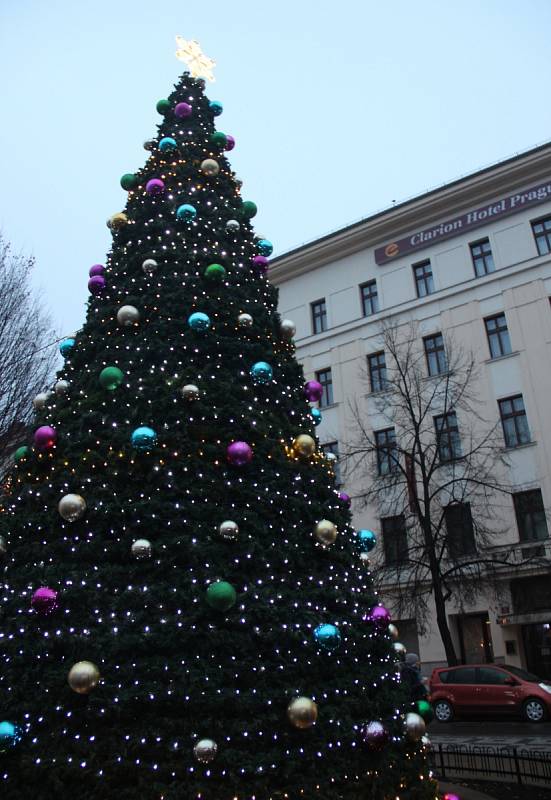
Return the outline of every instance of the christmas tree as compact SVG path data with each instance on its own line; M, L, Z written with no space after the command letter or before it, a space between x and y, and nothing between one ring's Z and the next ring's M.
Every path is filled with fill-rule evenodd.
M106 800L267 800L271 798L431 798L436 794L425 763L424 723L398 680L396 634L386 609L378 603L369 574L368 552L376 544L373 533L351 529L348 496L335 490L332 466L314 437L321 386L305 380L294 355L294 323L277 315L277 293L265 275L273 245L252 232L255 203L244 199L225 154L235 140L214 127L223 106L203 93L211 65L195 43L179 42L190 67L169 97L156 103L162 120L143 168L120 179L128 195L125 210L109 218L114 241L106 264L90 268L88 317L80 332L60 345L65 362L52 391L38 395L34 441L19 449L1 515L3 566L0 691L0 771L2 800Z

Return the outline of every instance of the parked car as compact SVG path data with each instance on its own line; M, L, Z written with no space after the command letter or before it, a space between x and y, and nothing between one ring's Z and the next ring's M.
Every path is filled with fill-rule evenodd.
M480 664L434 669L430 681L430 697L436 719L441 722L450 722L455 714L486 711L494 713L519 713L529 722L540 722L551 715L551 681L544 681L523 669L508 665Z

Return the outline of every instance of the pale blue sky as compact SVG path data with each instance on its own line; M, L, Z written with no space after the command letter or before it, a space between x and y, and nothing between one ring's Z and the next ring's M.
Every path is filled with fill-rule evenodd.
M2 181L0 227L13 243L38 258L37 276L61 333L70 333L83 323L88 266L103 261L111 241L105 218L124 207L125 195L119 185L119 175L139 168L146 159L142 141L156 134L156 100L167 95L184 67L174 57L176 34L199 40L205 52L217 61L217 80L207 93L225 105L217 127L235 136L238 144L229 159L244 182L243 195L260 206L255 229L275 242L276 254L334 230L398 201L551 138L551 105L548 98L551 75L551 2L547 0L376 1L248 0L0 0L0 173Z

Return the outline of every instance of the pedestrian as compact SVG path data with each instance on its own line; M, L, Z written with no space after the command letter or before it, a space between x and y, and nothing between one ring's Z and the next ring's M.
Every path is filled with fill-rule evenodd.
M405 657L405 661L401 669L401 680L407 687L410 693L410 697L413 702L419 700L426 699L428 693L422 679L419 663L419 657L416 653L408 652Z

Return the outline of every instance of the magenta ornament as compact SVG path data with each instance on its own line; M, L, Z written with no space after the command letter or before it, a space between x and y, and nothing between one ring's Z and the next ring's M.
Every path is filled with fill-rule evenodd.
M164 181L158 178L153 178L146 183L146 192L151 195L156 195L160 194L165 191L165 186Z
M95 275L89 279L88 284L88 288L92 295L96 295L100 294L106 286L106 282L105 278L101 275Z
M454 793L445 793L443 797L443 800L461 800L460 796Z
M381 629L386 628L391 621L391 615L388 609L383 606L375 606L364 616L363 620L369 622Z
M234 137L230 135L226 135L226 144L224 148L226 151L230 151L234 149L235 145L235 139Z
M227 446L227 459L232 466L237 466L239 467L244 466L251 462L253 455L252 449L248 443L241 441L236 441Z
M371 751L380 751L387 745L389 738L389 733L385 726L380 721L370 721L363 726L361 732L362 741Z
M103 265L99 264L94 264L89 270L89 277L100 276L102 276L105 268Z
M57 609L59 604L58 597L58 592L48 587L41 587L34 592L31 601L31 606L36 612L42 615L48 615L53 613Z
M309 402L318 402L321 398L323 394L323 389L322 384L315 380L311 380L306 382L304 386L304 394Z
M180 118L189 118L192 113L192 106L184 102L180 102L175 106L174 111L175 115Z
M351 497L345 492L339 492L338 495L338 499L346 505L349 506L351 505Z
M41 426L34 432L34 443L38 450L45 451L52 449L56 442L57 438L56 430L50 426Z
M269 262L268 258L261 255L257 255L252 258L252 266L258 273L263 274L268 270Z

